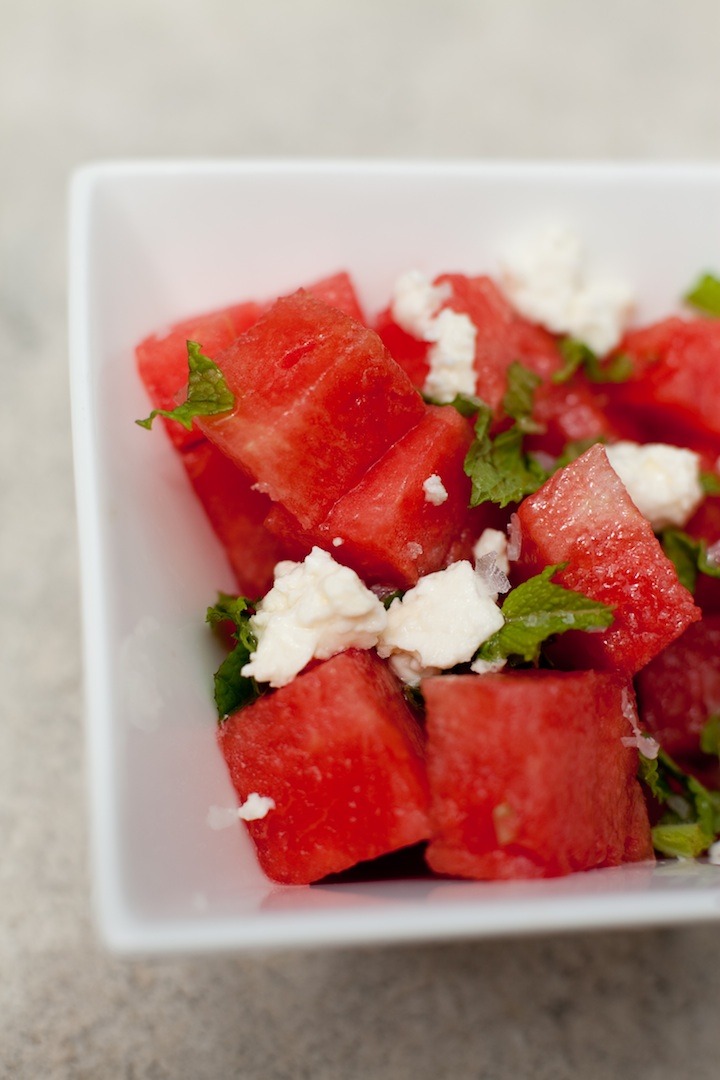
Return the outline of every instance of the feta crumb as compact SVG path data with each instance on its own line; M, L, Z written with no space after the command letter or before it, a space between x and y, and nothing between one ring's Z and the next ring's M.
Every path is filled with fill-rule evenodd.
M344 541L342 537L334 537L332 541L332 543L334 547L338 547L343 545Z
M251 792L243 803L237 808L237 814L240 819L246 821L250 821L263 819L269 811L276 808L275 800L268 796L263 796L255 792Z
M504 658L492 661L484 660L479 658L470 663L471 671L478 675L493 674L502 670L505 666L507 662Z
M601 357L617 345L633 308L633 297L627 286L618 280L598 279L588 282L584 279L583 254L579 238L571 229L554 226L547 228L518 242L505 252L501 260L501 278L506 294L520 314L557 334L568 334L586 344Z
M717 841L712 844L708 850L708 859L711 864L716 865L720 865L720 841Z
M508 542L506 534L502 531L486 527L480 535L473 548L474 559L478 560L490 553L494 554L497 567L507 575L510 569L508 553Z
M259 820L265 817L270 810L275 809L276 805L271 797L252 792L248 796L246 800L237 807L227 807L213 806L209 807L206 819L207 826L216 831L230 827L240 820L248 821Z
M658 443L639 444L627 441L622 441L606 447L609 462L622 481L635 505L657 531L670 526L683 527L703 500L704 494L700 480L700 459L698 454L684 448Z
M427 356L429 371L423 390L428 396L443 403L451 402L457 394L474 394L476 386L474 364L477 329L469 317L442 306L452 293L448 285L434 286L422 272L412 270L401 276L395 283L391 308L392 316L399 326L414 337L432 344Z
M448 298L450 291L448 286L434 286L424 274L417 270L410 270L399 277L394 284L391 306L391 313L394 320L406 333L421 340L429 340L426 335L431 332L432 324L444 301Z
M274 585L258 605L256 613L248 620L259 644L241 673L277 688L288 684L313 658L326 659L348 648L373 648L386 625L387 615L381 601L362 582L354 571L339 564L325 550L315 547L302 563L282 562L276 567Z
M391 665L402 680L416 686L423 677L471 660L477 648L504 624L504 619L482 580L467 560L452 564L447 569L426 575L400 599L394 599L387 612L387 625L380 635L377 648L380 656L389 659Z
M439 474L432 474L423 483L423 489L426 501L436 506L442 505L448 498L448 493Z

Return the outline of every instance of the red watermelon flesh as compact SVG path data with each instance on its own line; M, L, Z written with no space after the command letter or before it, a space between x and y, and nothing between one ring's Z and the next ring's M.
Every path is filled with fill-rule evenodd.
M351 318L301 291L278 301L264 317L216 360L237 400L231 413L200 420L200 427L219 448L251 474L261 488L293 514L305 528L323 520L332 505L355 484L384 452L423 417L426 407L404 373L386 351L377 335Z
M352 566L366 581L408 588L415 584L420 576L441 569L453 540L464 520L470 495L470 482L462 467L472 438L469 422L452 407L429 407L419 424L395 443L350 492L338 501L318 529L324 545L338 560ZM422 485L432 476L439 478L447 494L445 502L435 504L429 500ZM337 537L344 542L333 550L333 542Z
M308 292L329 306L340 310L358 322L365 324L366 320L358 298L356 290L351 278L347 272L341 271L305 287Z
M702 621L691 626L638 673L636 683L641 719L647 728L671 756L690 756L700 754L700 734L711 714L720 712L720 615L706 615Z
M497 412L507 387L507 370L512 361L518 361L546 379L561 366L556 340L542 328L528 322L516 313L492 279L486 276L471 277L455 273L439 275L432 284L447 287L451 295L442 306L467 315L477 328L475 366L477 376L475 393ZM416 341L395 325L389 312L384 312L379 319L380 332L390 351L419 388L423 388L429 369L426 357L429 346Z
M374 653L349 650L307 670L287 686L265 696L228 718L220 729L219 742L239 799L244 802L252 792L274 799L275 807L263 819L247 822L263 870L274 881L296 884L309 883L429 837L428 796L422 733L393 674Z
M636 412L652 430L650 436L661 441L679 442L697 449L697 442L709 441L715 447L720 437L720 413L716 404L720 397L720 320L710 318L684 319L673 317L626 334L617 350L633 359L634 375L630 380L608 389L615 410Z
M253 489L251 480L204 437L198 444L185 450L181 457L189 478L211 524L226 552L235 576L240 594L256 599L268 591L273 582L273 570L277 562L289 556L288 548L265 528L264 521L272 504L267 496Z
M527 497L517 509L521 540L520 565L524 577L540 571L546 565L569 563L553 580L614 608L614 622L607 631L589 633L570 631L558 638L553 651L554 660L564 667L592 667L633 675L702 615L688 591L678 581L675 568L663 552L646 518L639 512L609 462L603 446L597 445L549 479L535 494Z
M629 682L617 676L598 672L527 671L485 676L451 675L424 680L421 687L426 701L432 836L425 858L436 873L483 880L561 876L576 871L653 858L649 824L641 789L636 779L638 752L620 741L633 733L623 709L623 696L633 694Z
M154 407L170 411L177 405L178 395L187 384L188 370L187 340L196 341L202 346L203 353L211 358L228 347L238 336L256 322L262 310L256 303L248 302L234 305L174 324L165 334L154 334L141 341L136 350L136 360L139 373ZM182 448L195 444L204 437L195 425L190 432L177 422L162 420L175 447Z
M305 555L314 544L323 547L339 562L352 568L369 584L409 589L421 575L440 569L446 564L451 546L465 523L471 485L462 468L471 439L469 423L454 408L430 406L421 422L391 447L354 488L339 500L318 527L304 530L283 507L275 506L268 515L266 526L287 545L294 540ZM439 476L448 498L438 506L427 500L423 482L433 475Z

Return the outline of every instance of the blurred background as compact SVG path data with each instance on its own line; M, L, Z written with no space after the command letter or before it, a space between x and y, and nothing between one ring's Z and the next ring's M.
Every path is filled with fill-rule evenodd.
M79 652L78 581L68 402L66 328L66 191L72 168L93 159L153 156L302 156L713 161L720 160L720 6L713 0L444 0L443 5L422 0L234 0L2 0L0 25L0 665L0 1075L9 1077L246 1078L489 1078L717 1078L720 926L451 945L205 958L122 961L105 955L95 940L90 914Z

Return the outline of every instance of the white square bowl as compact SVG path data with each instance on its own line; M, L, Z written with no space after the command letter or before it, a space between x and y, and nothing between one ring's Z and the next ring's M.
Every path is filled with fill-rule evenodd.
M202 618L218 588L233 589L229 568L163 432L143 433L132 421L148 412L148 402L135 370L133 348L143 336L175 320L245 298L268 298L346 267L352 274L369 313L385 304L396 275L407 269L493 271L502 246L512 234L552 221L571 225L585 239L593 266L618 273L637 288L640 320L672 311L695 274L720 262L720 168L703 166L653 166L220 161L111 163L85 167L74 176L71 193L71 369L76 478L82 562L88 756L96 910L103 939L116 951L143 952L427 940L717 919L720 915L720 868L697 862L638 865L531 883L483 883L419 880L299 887L279 887L264 879L242 827L213 832L207 824L208 808L237 804L216 741L211 689L217 657Z

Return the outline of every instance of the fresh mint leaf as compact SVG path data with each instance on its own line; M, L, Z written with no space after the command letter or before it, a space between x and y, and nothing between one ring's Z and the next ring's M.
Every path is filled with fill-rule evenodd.
M518 361L512 361L507 370L507 388L502 401L503 411L515 421L517 426L523 433L537 433L545 430L543 426L532 419L535 391L542 381L539 375L527 368Z
M720 279L713 274L704 273L684 297L685 302L705 314L715 317L720 317Z
M701 469L699 478L702 489L705 495L720 495L720 476L714 472Z
M172 410L154 409L146 419L135 421L139 426L150 429L156 416L160 416L180 422L187 430L191 430L193 418L199 416L209 416L231 411L236 400L227 386L224 377L215 362L203 354L199 344L188 340L187 345L189 375L186 401Z
M451 401L445 402L424 394L422 395L423 399L427 404L436 405L447 405L456 409L459 413L467 418L474 416L485 404L481 399L473 395L458 393Z
M720 834L720 792L710 791L699 781L686 772L661 749L653 762L640 757L639 777L658 801L668 808L660 822L652 830L653 845L659 853L674 857L695 857L705 852Z
M700 740L700 747L703 753L720 757L720 714L712 714L708 719L701 733Z
M490 408L484 405L479 412L475 426L475 437L465 458L464 470L472 482L470 506L476 506L488 500L504 507L513 502L519 502L527 495L536 491L547 478L548 474L531 455L526 454L523 448L523 432L516 423L492 439L489 433L492 416Z
M610 607L552 582L551 578L567 564L548 566L539 574L518 586L510 592L502 604L501 610L506 623L481 646L475 658L490 661L516 657L530 663L537 663L543 643L550 637L572 630L593 631L607 628L613 622L613 613Z
M214 694L219 720L224 720L227 716L255 700L263 691L255 680L242 675L242 669L250 659L250 655L257 647L257 640L248 621L254 612L253 602L244 597L235 597L219 592L217 603L207 609L206 621L215 628L230 621L235 626L232 635L235 645L216 672L214 678Z
M720 566L709 560L707 553L707 542L703 539L698 540L679 529L668 528L662 531L660 538L661 545L667 557L673 562L680 581L691 592L695 591L698 572L716 578L720 577Z
M703 854L709 847L707 837L698 822L686 823L677 822L657 825L650 830L654 849L664 856L675 858L695 858Z
M618 383L627 381L633 375L634 365L631 357L623 353L618 353L608 359L601 361L595 353L584 343L572 338L564 338L558 343L563 363L562 367L552 375L552 381L557 384L567 382L581 367L589 381L600 383Z

